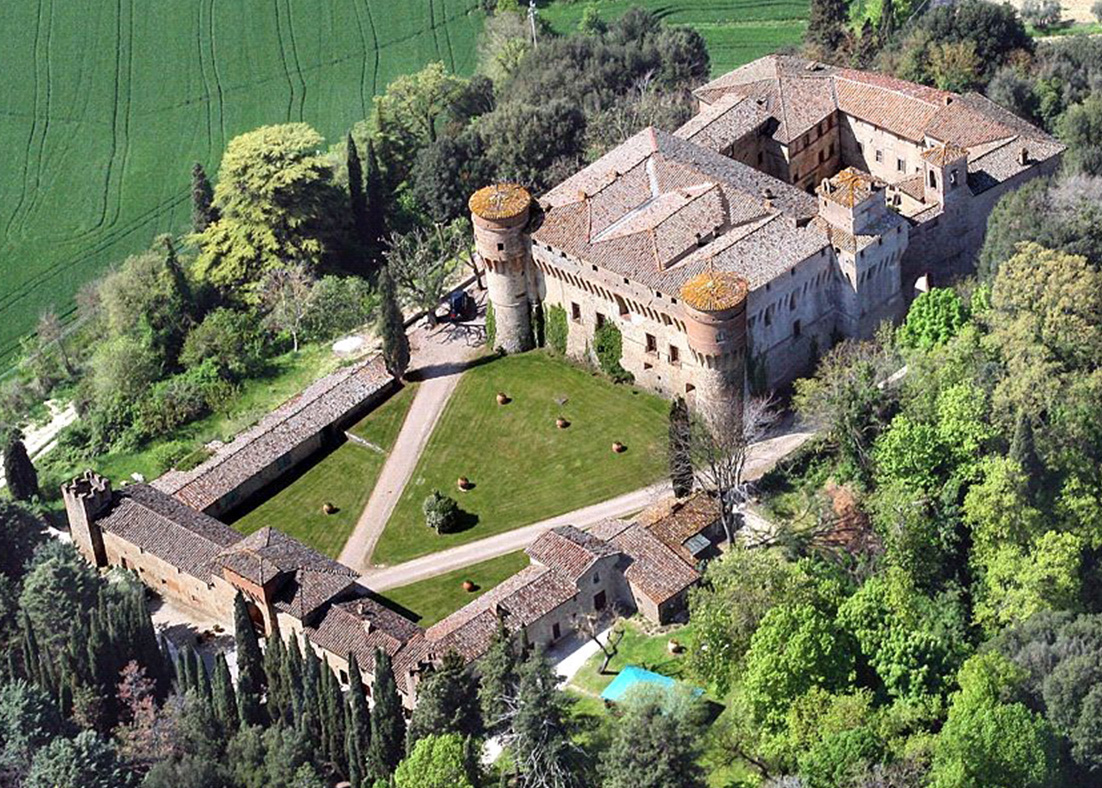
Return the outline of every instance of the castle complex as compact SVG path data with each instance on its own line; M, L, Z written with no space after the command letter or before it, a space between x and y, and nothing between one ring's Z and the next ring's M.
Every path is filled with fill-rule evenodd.
M533 202L522 187L505 183L481 189L470 198L477 250L485 262L496 323L496 344L511 352L532 347L531 312L535 304L566 310L569 355L588 356L596 329L610 320L622 332L623 366L639 384L667 396L682 395L699 410L730 409L747 390L773 390L807 371L810 360L842 337L868 337L882 321L900 319L920 280L941 284L968 272L985 234L987 218L998 198L1031 178L1055 172L1064 146L979 94L958 95L872 73L833 67L778 54L752 62L697 89L698 114L672 134L648 127Z
M698 89L699 113L674 134L647 128L535 201L521 186L505 184L479 190L470 198L477 252L485 264L498 345L517 352L533 346L533 313L537 304L566 322L568 354L588 356L598 327L612 323L623 336L622 366L642 385L666 395L683 395L703 413L734 413L746 390L776 388L804 372L811 358L841 337L867 337L881 321L899 319L920 278L942 283L966 271L982 242L988 214L999 197L1033 177L1055 171L1063 149L1059 143L976 94L961 96L874 75L776 55L756 61ZM171 471L155 481L113 490L107 480L89 471L62 488L73 542L91 564L133 570L152 590L229 624L240 592L258 630L317 651L347 685L350 654L354 654L370 687L378 648L390 655L403 701L411 708L420 677L450 651L473 663L485 654L501 624L527 644L554 645L586 618L633 610L660 624L684 611L688 590L700 580L698 565L722 541L716 502L704 496L626 521L608 520L584 532L569 525L547 531L528 547L529 566L427 630L404 618L358 582L356 572L269 526L246 536L222 522L334 439L396 388L379 357L345 367L318 381L188 471Z

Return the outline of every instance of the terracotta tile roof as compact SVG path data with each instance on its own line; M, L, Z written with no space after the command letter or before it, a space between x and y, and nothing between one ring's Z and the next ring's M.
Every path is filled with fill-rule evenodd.
M425 635L425 644L439 656L453 650L469 660L476 659L486 652L497 628L500 615L509 631L515 631L534 622L575 597L577 593L577 586L561 574L544 566L531 564L469 604L427 629Z
M592 528L593 533L606 540L629 557L630 563L623 574L630 584L658 606L681 593L699 581L701 576L697 571L647 529L636 523L626 523L615 521L605 521Z
M753 133L769 120L771 115L765 108L752 99L733 93L722 95L714 104L702 106L700 112L673 133L677 136L715 151L721 151L730 147L747 135Z
M344 657L354 653L362 670L373 671L375 652L379 647L392 657L410 641L420 636L422 629L369 596L362 596L355 599L328 605L314 623L303 628L310 641L336 655Z
M842 170L832 177L824 180L820 185L820 193L829 199L846 207L853 208L871 197L876 190L882 186L881 182L869 174L851 166Z
M922 152L921 157L927 162L937 167L941 167L964 158L968 155L966 150L952 143L946 143L933 147L929 148Z
M141 548L203 582L210 582L211 574L219 571L215 559L226 548L241 540L241 534L223 523L187 507L172 497L144 484L128 485L116 492L111 510L97 521L101 528Z
M689 550L684 547L684 543L690 538L715 525L720 520L720 506L716 499L699 491L684 501L674 500L661 507L653 507L638 518L639 523L681 558L687 565L694 566L696 561Z
M1059 155L1065 150L1065 146L1055 140L1014 137L999 144L990 146L981 153L971 158L968 163L968 183L973 193L978 194L1000 183L1024 172L1042 162Z
M196 510L206 509L246 482L292 449L315 436L320 430L339 420L369 397L391 385L393 378L387 371L380 356L341 369L317 381L264 417L253 427L237 436L230 443L219 446L212 457L188 472L170 471L152 483L158 489L175 496L181 501Z
M916 200L921 202L925 197L923 173L919 172L891 184L891 188L897 189Z
M602 558L614 555L618 552L602 540L573 526L568 525L552 529L543 533L525 550L529 557L534 561L558 572L572 582L576 582L592 565Z
M826 236L807 225L816 212L815 198L764 173L685 140L648 128L559 185L542 199L547 213L534 241L622 275L638 283L676 297L684 283L710 267L738 275L754 287L826 246Z
M238 541L215 557L214 563L231 571L250 582L263 586L282 576L286 578L278 588L274 601L276 608L301 620L307 618L312 612L350 587L358 575L354 570L316 551L298 540L270 527L265 527Z

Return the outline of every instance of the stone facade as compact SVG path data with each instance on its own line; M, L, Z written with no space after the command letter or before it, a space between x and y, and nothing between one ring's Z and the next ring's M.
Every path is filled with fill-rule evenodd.
M647 128L540 198L538 217L522 228L529 195L517 186L487 187L471 197L477 247L491 273L490 298L496 313L519 316L498 321L499 343L509 349L530 347L527 317L536 302L561 306L568 314L568 354L590 358L594 330L612 321L623 336L623 366L639 384L666 396L683 395L698 410L722 405L735 412L745 387L761 391L780 387L807 371L809 361L842 337L869 337L881 322L900 319L921 275L938 284L968 273L985 234L986 219L998 198L1031 178L1054 172L1064 148L1054 139L976 94L958 95L867 72L836 68L787 56L770 55L698 88L698 114L673 135ZM747 291L737 323L718 332L731 347L717 356L700 351L700 326L713 321L686 305L684 287L708 271L742 280Z

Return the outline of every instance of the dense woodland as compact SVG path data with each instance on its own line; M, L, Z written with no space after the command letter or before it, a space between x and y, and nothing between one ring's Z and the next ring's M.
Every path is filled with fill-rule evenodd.
M108 451L156 449L162 469L203 459L174 429L231 405L279 357L375 321L392 371L408 363L401 312L432 308L467 264L466 196L491 179L516 180L539 192L649 123L672 129L690 115L689 90L709 75L702 37L635 10L612 22L588 12L578 33L554 38L503 1L485 25L478 74L467 80L434 65L392 83L366 118L330 148L305 124L265 127L233 140L213 181L195 168L191 233L160 239L82 293L76 331L45 313L18 378L0 396L5 471L15 503L0 502L5 551L0 560L0 784L36 786L320 786L347 779L355 786L607 786L938 787L1102 785L1102 180L1102 39L1081 37L1035 45L1013 9L973 0L941 5L815 0L804 54L955 90L977 90L1058 135L1069 147L1063 171L1004 198L994 212L974 278L919 296L902 326L829 349L792 397L795 411L821 435L751 490L718 479L716 456L743 452L751 434L700 436L678 402L671 412L671 472L681 493L697 483L737 495L723 522L733 532L751 492L776 530L711 562L690 603L689 673L723 707L718 717L690 694L637 695L599 733L583 729L542 654L523 652L502 633L475 673L450 656L422 685L418 708L406 724L386 656L377 654L371 708L358 681L345 693L317 658L273 641L262 650L239 605L235 683L224 657L205 663L156 639L141 586L128 573L95 574L71 548L47 536L39 515L56 507L57 485L70 471ZM14 427L46 396L73 398L81 415L36 473ZM506 751L492 768L480 764L480 743L498 736ZM600 361L611 375L618 365L612 338Z

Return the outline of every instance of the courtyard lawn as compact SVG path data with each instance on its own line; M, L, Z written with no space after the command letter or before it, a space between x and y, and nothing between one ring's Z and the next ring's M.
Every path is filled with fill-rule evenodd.
M523 551L516 551L448 573L384 592L385 597L415 616L415 621L423 627L430 626L467 604L518 572L529 564L529 559ZM461 587L464 580L469 580L477 586L473 592L467 592Z
M231 524L239 531L249 534L265 526L272 526L333 557L339 554L369 498L385 460L385 455L352 441L347 441L328 451L274 485L272 494L249 510L239 514ZM382 449L390 450L412 401L412 387L407 386L393 395L358 423L353 430L372 436ZM338 509L334 514L325 514L321 508L328 501Z
M464 373L371 557L374 563L390 565L506 531L608 499L658 481L666 471L667 404L661 399L628 386L618 385L542 352L486 359ZM434 488L454 497L465 514L460 532L438 535L426 528L421 502ZM556 399L567 397L562 413L571 423L567 429L557 429L555 421L560 412ZM457 491L457 478L466 475L475 486L468 492ZM495 403L496 392L506 392L512 401L505 405ZM614 441L625 443L627 450L619 455L610 450Z
M624 629L624 635L618 646L616 655L610 662L607 673L602 674L600 670L604 657L601 651L591 657L566 686L592 698L599 698L600 694L612 681L620 670L631 664L679 680L688 680L684 675L685 652L675 655L668 651L669 640L674 639L686 646L693 630L690 624L655 635L647 634L640 619L634 618L622 621L617 625Z
M604 21L612 21L632 7L641 7L651 12L668 24L689 26L697 30L705 40L709 51L712 77L718 76L759 57L801 42L809 13L809 2L805 0L711 0L707 2L670 2L666 0L603 0L597 4L555 0L539 10L540 16L558 32L565 33L576 29L586 9L594 4Z
M388 451L393 445L401 429L417 390L417 382L406 384L379 407L366 416L349 430L352 434Z

